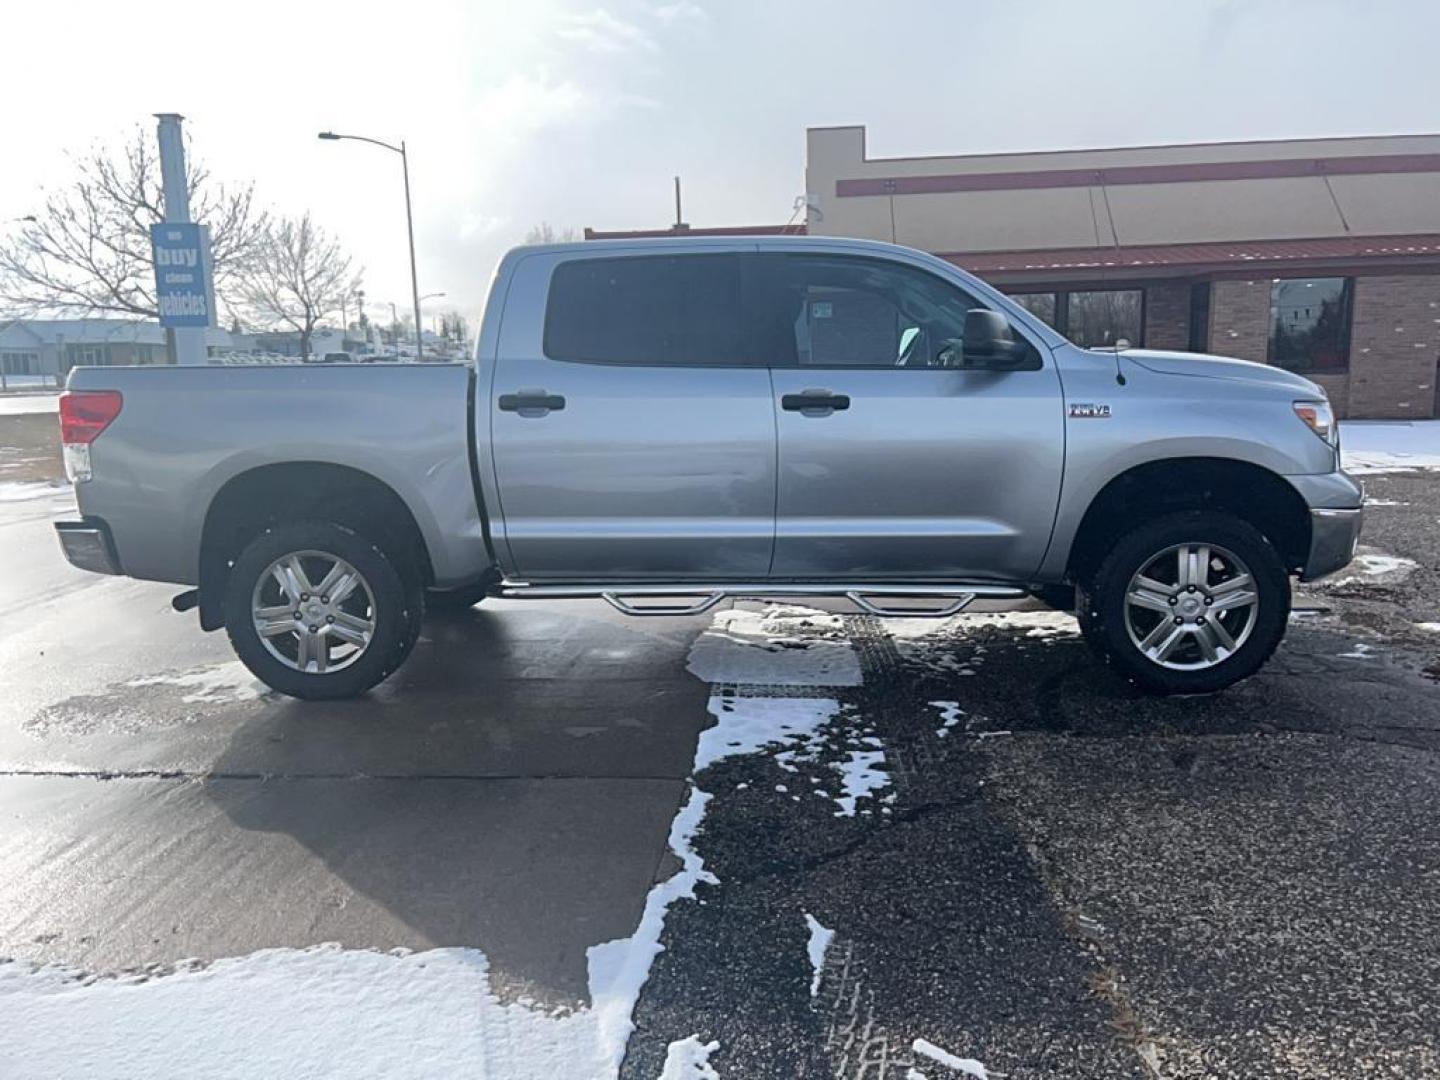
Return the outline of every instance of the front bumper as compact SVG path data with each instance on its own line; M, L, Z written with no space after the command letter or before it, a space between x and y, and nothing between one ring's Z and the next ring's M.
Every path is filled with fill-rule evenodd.
M55 522L56 532L66 558L75 567L95 573L117 575L122 572L108 528L103 521L96 519L88 519L76 522Z
M1353 559L1363 524L1363 506L1354 508L1319 508L1311 510L1311 542L1308 557L1300 576L1302 581L1311 581L1342 569Z

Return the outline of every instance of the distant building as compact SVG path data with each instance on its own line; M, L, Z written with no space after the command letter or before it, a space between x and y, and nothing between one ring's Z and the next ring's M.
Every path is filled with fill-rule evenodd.
M164 330L157 322L95 318L68 320L21 320L0 324L0 369L7 375L64 375L77 366L140 365L168 363ZM216 328L206 331L207 347L212 355L222 355L237 347L236 336L225 330Z
M1052 152L894 158L869 158L863 127L814 128L807 132L806 191L810 193L809 233L888 240L934 252L997 285L1079 344L1106 346L1125 339L1131 346L1219 353L1286 367L1323 384L1343 416L1372 418L1426 418L1437 415L1437 363L1440 359L1440 135L1395 136L1223 143Z

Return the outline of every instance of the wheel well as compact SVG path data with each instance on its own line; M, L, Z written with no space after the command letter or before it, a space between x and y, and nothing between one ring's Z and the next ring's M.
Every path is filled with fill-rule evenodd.
M1146 520L1187 508L1222 510L1238 516L1260 530L1276 548L1288 569L1299 570L1305 564L1310 544L1310 514L1302 496L1280 476L1258 465L1233 459L1185 458L1146 463L1128 470L1111 480L1093 500L1082 520L1071 549L1067 573L1072 580L1083 580L1095 569L1118 537Z
M353 468L321 462L297 462L256 468L231 478L214 497L207 512L202 533L199 574L201 625L208 630L224 625L223 599L230 568L238 554L256 535L278 524L303 519L330 521L345 525L379 546L403 574L417 575L422 584L433 584L433 573L424 539L409 508L391 487L369 474Z

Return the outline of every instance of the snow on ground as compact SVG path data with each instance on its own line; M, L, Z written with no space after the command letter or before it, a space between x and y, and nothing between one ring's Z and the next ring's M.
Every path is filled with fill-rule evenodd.
M180 698L183 704L237 703L257 700L270 693L267 687L254 678L244 664L237 660L191 671L148 676L129 681L125 685L131 687L143 687L169 685L188 691Z
M929 1059L947 1068L981 1080L988 1080L988 1074L983 1064L977 1060L968 1058L961 1058L923 1039L915 1039L912 1045L912 1050L915 1054Z
M659 1080L720 1080L719 1075L709 1063L709 1056L719 1048L718 1040L702 1044L697 1036L693 1036L669 1044L665 1063Z
M1351 473L1360 474L1428 469L1440 469L1440 420L1435 421L1383 422L1343 421L1340 426L1340 434L1343 468Z
M15 394L0 395L0 416L11 415L22 415L58 412L59 391L51 393Z
M1417 563L1410 559L1389 554L1372 547L1361 545L1344 575L1326 582L1330 588L1352 584L1369 584L1392 585L1403 581L1417 568Z
M888 784L888 776L883 767L884 751L877 749L850 750L848 758L840 763L843 795L836 799L840 807L840 816L855 816L857 799L870 795Z
M68 500L72 498L72 489L68 483L57 481L0 481L0 502L16 502L47 498L64 499Z
M782 685L854 686L861 682L858 658L848 641L818 638L808 632L816 628L839 628L840 616L803 608L778 606L759 611L737 609L718 612L709 628L696 642L690 653L687 669L703 681Z
M826 698L735 698L716 696L711 699L709 710L717 721L715 725L702 731L698 742L694 770L698 772L717 761L727 757L755 753L769 746L800 744L807 745L820 727L835 718L840 708L838 701Z
M905 618L884 620L884 626L888 634L899 642L932 636L941 637L983 627L1024 629L1027 637L1044 638L1080 632L1073 614L1051 610L964 613L942 619Z
M499 1002L489 989L487 959L477 950L448 948L412 954L353 951L324 946L309 950L272 949L162 976L93 980L53 967L34 971L15 963L0 966L0 1012L6 1017L6 1037L0 1041L0 1074L11 1080L68 1077L114 1080L160 1077L411 1077L463 1076L499 1080L603 1075L595 1019L587 1010L562 1015Z
M587 951L589 990L592 1004L587 1013L595 1018L605 1070L598 1075L617 1076L630 1034L634 1031L633 1010L655 956L664 949L659 940L668 908L678 898L694 898L698 882L718 883L714 875L704 869L703 862L692 846L711 795L692 787L689 799L673 821L669 839L671 851L681 860L682 866L673 876L651 889L636 932L629 937L590 947Z
M835 931L824 926L807 911L803 916L808 930L807 953L812 969L813 975L810 990L811 997L817 997L826 954L835 936Z
M941 726L936 732L937 737L942 738L946 737L952 728L959 724L964 714L964 710L960 708L957 701L929 701L930 706L940 709L941 717Z

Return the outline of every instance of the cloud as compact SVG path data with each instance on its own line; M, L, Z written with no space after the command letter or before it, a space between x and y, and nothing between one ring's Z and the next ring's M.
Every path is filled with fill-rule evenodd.
M709 21L709 13L693 0L675 0L673 2L654 5L649 10L649 14L663 23L668 24L684 21Z
M601 7L589 13L564 16L556 33L559 37L594 52L611 54L634 50L655 51L658 46L653 37L643 27L624 21Z

